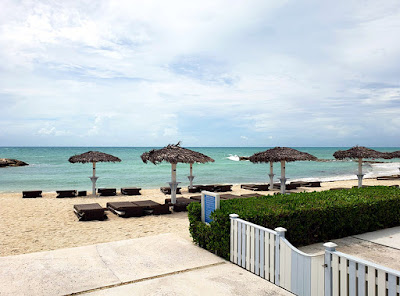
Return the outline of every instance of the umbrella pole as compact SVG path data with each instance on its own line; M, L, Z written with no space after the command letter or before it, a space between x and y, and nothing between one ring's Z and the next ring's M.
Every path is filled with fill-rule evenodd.
M174 204L176 203L176 193L177 185L178 185L176 181L176 165L177 164L173 163L171 165L171 183L168 184L170 184L171 192L171 203Z
M359 158L358 161L358 176L357 174L358 180L358 188L361 188L362 186L362 181L364 174L362 174L362 158Z
M96 178L96 162L93 162L93 176L91 177L90 178L92 182L92 196L96 196L96 182L98 178L97 176Z
M281 185L281 193L284 194L285 194L286 191L284 190L286 189L285 186L286 181L285 174L285 162L283 159L281 162L281 179L280 177Z
M188 178L190 182L190 184L189 188L192 189L193 187L193 181L194 177L192 172L193 168L193 163L190 163L190 176L189 174Z
M273 169L273 163L274 162L270 161L270 172L269 176L270 180L270 185L269 187L271 191L273 188L273 176L274 178Z

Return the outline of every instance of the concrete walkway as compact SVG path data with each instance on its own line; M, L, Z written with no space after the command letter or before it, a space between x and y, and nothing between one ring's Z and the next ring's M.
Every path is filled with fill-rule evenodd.
M400 227L395 227L391 228L371 232L333 240L338 246L336 250L371 262L400 271ZM299 248L302 251L309 254L320 254L324 253L324 248L322 243L315 244Z
M69 295L74 293L96 295L167 295L224 295L293 295L288 292L251 273L216 256L186 240L172 234L160 234L162 235L74 248L4 257L0 257L0 295Z

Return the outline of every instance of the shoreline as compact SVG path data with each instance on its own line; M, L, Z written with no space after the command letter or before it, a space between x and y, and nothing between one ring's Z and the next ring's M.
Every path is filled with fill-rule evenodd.
M122 195L103 197L95 197L55 198L55 192L44 192L42 198L22 198L22 191L14 193L0 193L0 216L2 220L0 224L0 257L21 254L59 249L136 238L164 233L174 233L187 240L192 241L189 231L189 221L187 217L187 212L180 212L167 215L124 218L119 217L107 211L108 219L104 221L95 221L79 222L73 211L73 204L99 203L102 207L106 207L106 203L112 201L128 201L151 200L162 204L169 195L165 195L158 189L142 189L140 196L130 196ZM320 187L300 187L290 192L321 191L336 187L345 187L350 188L357 185L358 180L347 180L343 181L322 182ZM400 185L400 179L390 180L365 179L363 184L372 186L377 185L389 186L394 185ZM266 195L271 195L280 190L254 192L240 188L240 185L234 185L229 193L237 195L255 193ZM187 193L187 187L182 187L182 194L176 196L188 198L199 193Z

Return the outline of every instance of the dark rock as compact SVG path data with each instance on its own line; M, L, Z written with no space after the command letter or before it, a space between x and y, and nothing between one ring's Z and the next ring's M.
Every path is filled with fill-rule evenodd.
M13 159L0 158L0 167L6 167L10 166L15 167L24 166L28 165L28 164L24 162L19 160Z

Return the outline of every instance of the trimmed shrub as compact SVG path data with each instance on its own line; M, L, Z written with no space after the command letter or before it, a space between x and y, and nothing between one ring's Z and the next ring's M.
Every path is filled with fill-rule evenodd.
M357 189L301 193L286 195L267 196L226 200L221 200L221 208L212 213L213 221L208 225L201 222L201 205L197 203L192 203L188 206L190 227L190 232L196 244L224 258L229 260L230 240L230 223L229 214L233 213L238 214L241 219L272 229L282 226L288 230L286 236L289 241L297 247L362 233L400 225L400 190L396 187L376 186Z

